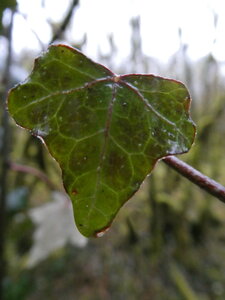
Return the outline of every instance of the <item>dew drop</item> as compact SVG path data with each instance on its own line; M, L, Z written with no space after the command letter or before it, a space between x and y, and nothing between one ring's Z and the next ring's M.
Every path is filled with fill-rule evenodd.
M99 165L97 168L97 171L100 171L101 169L101 167Z
M84 155L83 160L87 160L87 157L85 156Z
M141 147L143 145L140 143L139 142L138 147Z
M133 187L135 190L139 189L140 185L140 182L136 181L138 182L134 182Z
M44 128L38 129L33 131L32 133L36 136L44 137L48 135L49 131L49 127L47 126Z

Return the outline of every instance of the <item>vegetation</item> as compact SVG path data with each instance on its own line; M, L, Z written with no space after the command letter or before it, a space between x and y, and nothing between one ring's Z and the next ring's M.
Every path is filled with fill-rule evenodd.
M15 126L10 120L10 136L5 121L0 128L4 138L2 145L1 195L7 195L6 216L1 238L1 247L5 238L4 249L7 266L3 283L4 291L4 299L63 299L136 299L140 297L144 299L225 299L225 267L224 226L225 205L183 178L161 161L152 175L119 214L112 230L101 239L91 240L82 248L69 245L54 251L48 258L27 269L27 262L33 242L32 235L36 229L30 214L30 209L48 202L52 197L52 190L62 191L59 168L46 152L41 142ZM202 171L218 182L223 182L225 176L223 167L225 162L224 152L225 142L223 138L225 131L224 121L225 113L225 91L222 83L224 79L220 72L220 66L211 55L194 65L190 63L186 57L185 47L181 45L180 52L173 57L175 62L181 55L184 68L179 68L179 76L174 73L178 68L173 62L173 69L169 68L160 74L180 79L188 86L194 99L192 113L198 126L198 134L191 152L182 156L189 164ZM12 78L8 75L11 51L9 46L1 89L4 99L9 86L12 86ZM141 51L133 47L132 59L141 61L147 67L149 60L141 55ZM4 31L10 42L10 25ZM7 121L3 108L0 119ZM197 80L191 80L196 74L196 69L200 73ZM1 222L3 222L3 210L1 206ZM10 149L10 157L7 148L7 142ZM210 74L210 80L204 74ZM3 186L7 182L7 191ZM6 165L4 159L8 160Z

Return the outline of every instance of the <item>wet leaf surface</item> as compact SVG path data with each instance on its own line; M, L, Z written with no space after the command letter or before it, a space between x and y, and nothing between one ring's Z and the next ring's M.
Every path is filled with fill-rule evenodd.
M193 143L195 132L195 127L189 115L190 96L184 85L179 82L151 75L142 75L136 74L117 76L103 66L92 61L77 50L64 45L53 45L35 61L34 69L28 79L10 91L8 102L9 112L19 125L30 130L35 135L43 139L49 151L59 164L62 170L64 186L72 201L76 224L81 233L86 236L100 236L109 226L120 208L139 188L144 179L152 170L157 160L165 156L183 153L188 151Z

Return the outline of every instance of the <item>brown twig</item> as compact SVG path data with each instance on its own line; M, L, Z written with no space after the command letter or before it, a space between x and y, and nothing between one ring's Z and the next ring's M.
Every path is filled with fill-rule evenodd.
M225 187L217 182L206 176L186 163L173 156L169 156L163 159L163 161L168 165L178 172L180 174L185 177L198 186L212 195L220 200L225 203Z
M79 0L73 0L67 14L65 18L61 24L61 25L57 31L53 36L50 42L50 44L52 43L61 37L62 34L66 29L70 21L73 14L74 8L79 4Z
M12 162L9 163L9 168L14 171L31 174L32 175L37 177L44 182L45 182L48 187L53 190L58 190L58 187L48 178L46 174L39 170L33 167L28 166L19 164Z

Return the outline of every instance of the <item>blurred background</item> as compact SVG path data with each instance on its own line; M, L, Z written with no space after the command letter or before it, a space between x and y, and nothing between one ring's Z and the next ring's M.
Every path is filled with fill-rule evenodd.
M182 159L220 183L225 185L225 82L225 4L223 0L170 0L113 0L66 0L62 1L46 0L0 0L0 95L1 99L0 116L0 198L0 300L75 299L89 300L112 299L194 300L199 299L208 300L225 299L225 205L187 181L162 162L158 163L152 175L146 179L141 188L121 210L108 233L101 238L87 240L78 233L74 225L71 205L63 190L60 171L56 162L50 157L41 141L15 125L6 113L5 106L8 89L25 79L32 69L34 58L47 48L50 43L65 43L80 49L92 59L110 68L116 73L151 73L180 80L186 84L192 96L192 117L197 125L198 132L195 144L188 154L182 155Z

